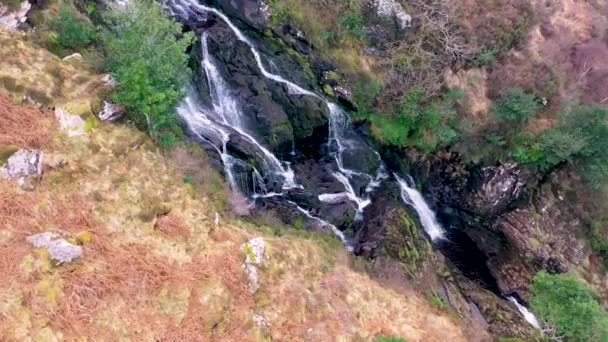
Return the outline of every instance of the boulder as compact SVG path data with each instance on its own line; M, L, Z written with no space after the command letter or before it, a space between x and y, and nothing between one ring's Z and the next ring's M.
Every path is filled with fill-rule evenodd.
M21 24L25 23L27 19L27 15L32 6L29 1L23 1L17 9L12 9L0 3L0 26L11 31L17 30Z
M4 167L0 168L0 176L9 179L15 179L21 187L27 190L33 189L32 182L41 177L43 168L43 152L36 150L31 150L21 149L8 158Z
M58 106L55 110L55 115L59 122L62 129L67 132L69 137L81 136L85 134L85 121L81 117L77 115L73 115L67 110Z
M98 116L101 121L115 122L121 119L124 115L126 110L124 106L111 103L111 102L104 101L102 110L99 112Z
M62 238L59 234L51 232L42 233L27 237L27 241L32 244L36 248L45 248L47 249L52 260L59 265L72 262L80 258L83 253L83 249L80 245L75 245Z
M263 238L259 237L251 240L241 246L242 251L244 251L246 258L244 266L249 280L249 288L253 294L258 291L260 287L259 280L258 267L263 265L264 261L265 245Z
M375 0L374 3L376 10L377 15L381 17L385 17L394 19L398 25L401 30L411 27L412 23L412 17L408 14L400 3L395 0Z

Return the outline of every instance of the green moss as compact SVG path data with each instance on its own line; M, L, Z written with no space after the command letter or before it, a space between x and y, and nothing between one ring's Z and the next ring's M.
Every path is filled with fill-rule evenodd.
M19 150L19 147L15 145L6 145L4 146L0 146L0 166L4 165L10 157L11 156Z
M401 261L408 272L412 273L416 271L420 265L427 257L431 249L427 241L421 233L417 225L403 208L397 208L386 213L386 236L383 248L382 253Z

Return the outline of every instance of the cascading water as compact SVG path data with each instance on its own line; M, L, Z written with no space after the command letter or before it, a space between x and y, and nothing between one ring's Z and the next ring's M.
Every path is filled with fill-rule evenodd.
M203 58L202 65L208 80L213 109L205 110L189 96L178 108L178 112L195 136L213 147L219 154L226 170L227 178L233 188L243 187L234 172L235 168L246 166L246 163L228 154L226 146L233 134L237 134L255 146L263 160L263 169L259 170L253 168L251 178L254 182L251 198L282 198L284 202L294 207L298 212L332 230L348 248L352 249L343 233L332 224L314 215L308 210L288 198L286 191L296 188L304 189L296 183L294 173L289 163L281 161L255 139L242 124L242 115L237 101L232 97L228 86L213 63L207 44L207 34L203 33L201 39L203 47ZM321 202L333 204L348 200L354 203L357 209L357 218L361 218L363 211L371 202L370 195L388 176L378 153L369 149L366 144L364 148L374 153L378 159L378 167L375 176L345 165L345 153L357 153L348 116L340 107L317 94L289 81L275 73L268 71L260 53L253 44L232 22L229 18L216 9L200 4L194 0L165 0L164 4L174 16L186 20L205 21L210 13L215 15L225 23L240 41L248 46L261 73L265 78L284 85L290 94L315 97L324 101L329 110L329 132L328 136L329 154L335 161L335 169L331 175L344 186L344 191L339 193L322 193L317 196ZM433 242L445 241L446 232L438 222L434 213L413 185L395 175L396 180L400 187L403 202L412 207L418 214L423 227ZM283 180L283 193L268 192L263 181L274 176ZM509 298L529 323L538 327L535 316L513 298ZM367 184L357 190L353 185L354 179L367 179ZM268 65L273 65L271 60Z
M508 301L515 305L518 310L529 324L533 326L537 329L541 329L541 326L535 315L526 308L526 307L519 303L519 302L515 297L511 296L507 297Z
M401 190L401 197L405 203L413 207L418 214L422 225L424 229L433 242L445 238L445 232L438 222L434 212L428 206L421 193L417 191L414 187L409 185L408 182L396 175L395 176Z
M195 16L200 18L206 13L212 13L225 22L239 40L247 45L252 53L260 71L265 78L285 85L291 94L311 96L323 100L329 108L330 114L330 144L335 143L338 149L334 153L338 169L334 174L335 178L344 185L344 194L323 194L318 197L322 202L331 197L339 196L345 197L354 202L357 208L357 217L361 217L364 208L371 203L368 195L374 188L374 184L387 177L380 169L376 177L344 167L342 156L343 151L348 147L348 141L344 136L344 132L348 127L349 123L348 116L335 104L326 100L314 92L305 89L294 83L287 80L281 76L268 71L264 64L260 53L253 44L232 22L228 17L216 9L190 0L171 0L166 4L173 15L186 19ZM361 176L368 179L370 184L366 189L365 197L360 197L348 180L355 175ZM278 173L282 174L285 179L284 189L296 187L294 172L287 165L286 169L282 168ZM225 105L234 113L238 113L232 106L232 102ZM276 158L271 158L270 154L266 156L275 164L274 166L276 170ZM216 71L211 68L211 73L207 70L208 76L213 76ZM221 82L216 82L215 87L222 86ZM265 152L269 152L258 144L259 148ZM250 140L255 140L250 136Z

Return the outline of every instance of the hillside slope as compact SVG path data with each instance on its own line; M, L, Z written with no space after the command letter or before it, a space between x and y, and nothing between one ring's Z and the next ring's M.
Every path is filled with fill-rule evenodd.
M51 112L8 101L6 90L16 98L16 91L4 84L0 102L0 150L23 148L42 149L45 161L42 177L25 192L15 181L0 179L0 275L0 340L17 341L27 340L46 341L80 340L88 336L106 340L196 341L201 340L311 340L316 341L371 340L378 335L399 335L410 341L466 341L462 329L449 315L432 307L419 295L406 289L389 289L351 268L349 255L335 239L323 234L256 226L218 213L217 194L194 186L182 178L182 164L160 152L145 135L131 128L100 123L92 116L100 87L94 86L80 87L78 92L52 92L43 105L49 108L65 108L85 120L84 135L71 137L59 127ZM53 80L54 75L61 75L61 85L84 82L73 62L62 61L50 53L30 45L17 36L0 32L3 42L0 55L9 55L19 46L19 59L0 58L0 71L15 70L10 77L20 90L45 88L38 80ZM57 232L71 243L83 246L83 256L74 263L55 265L46 249L32 247L25 238L43 232ZM245 265L247 260L259 271L259 289L253 292ZM258 236L264 240L263 260L244 244ZM191 148L184 154L198 156L196 162L205 163L203 155ZM217 176L210 171L202 183L217 182ZM53 65L54 72L48 73L44 65Z

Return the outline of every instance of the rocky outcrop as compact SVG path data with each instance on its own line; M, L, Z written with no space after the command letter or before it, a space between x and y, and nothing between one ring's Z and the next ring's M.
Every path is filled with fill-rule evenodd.
M327 126L328 118L328 109L322 100L309 96L293 95L285 85L265 78L262 74L249 47L244 43L238 40L231 30L222 22L218 21L212 27L207 30L209 39L208 43L210 52L217 61L219 71L234 91L234 97L238 99L246 121L246 125L272 150L284 154L291 152L295 141L304 140L314 135L317 130ZM275 63L280 64L279 58Z
M408 14L400 3L395 0L375 0L374 3L378 15L382 17L386 17L394 19L397 23L400 29L405 29L411 27L412 23L412 17Z
M249 289L254 293L258 291L260 287L259 280L258 267L263 265L264 261L265 243L263 238L256 238L251 240L244 244L241 248L245 252L246 258L244 266L249 279Z
M237 18L248 25L260 31L262 31L267 25L270 18L270 9L264 0L233 0L229 1L217 0L213 0L209 3L230 17Z
M27 15L30 10L32 6L29 1L23 1L18 8L12 9L0 3L0 27L3 27L8 30L17 30L21 24L23 24L27 19Z
M372 197L372 204L365 209L364 219L355 225L354 253L367 258L374 258L380 256L387 256L404 263L410 271L414 271L430 255L431 247L422 231L404 207L400 197L400 192L395 182L384 182L376 191Z
M121 119L124 115L126 110L124 106L105 101L104 100L102 109L99 113L98 116L100 120L110 122L115 122Z
M529 300L530 281L538 271L565 272L584 263L586 255L585 248L579 237L584 234L585 226L577 209L567 198L569 179L577 179L574 175L561 171L556 172L541 182L535 174L513 163L490 165L465 165L454 153L442 152L426 159L413 152L407 155L418 177L425 180L427 194L432 198L439 215L450 229L460 229L473 240L486 257L488 267L497 284L499 290L503 295L516 294L525 301Z

